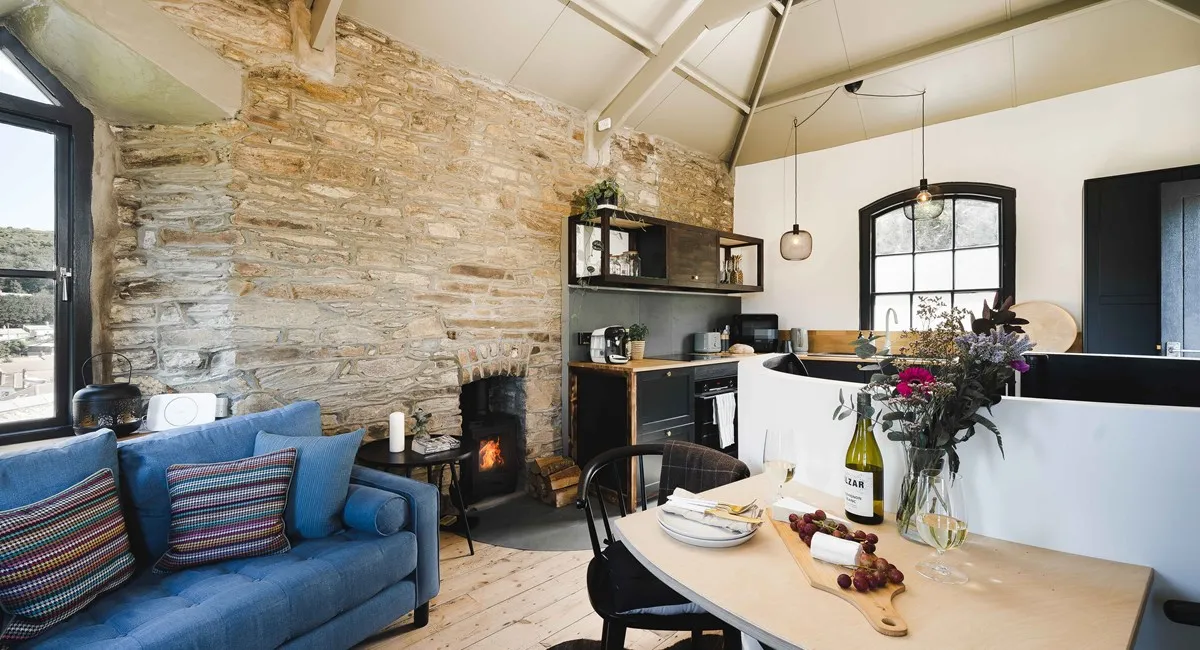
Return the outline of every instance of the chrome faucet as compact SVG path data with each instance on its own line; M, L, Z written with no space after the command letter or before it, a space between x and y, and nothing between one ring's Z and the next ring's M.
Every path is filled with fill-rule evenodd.
M898 325L898 314L894 308L889 308L885 313L885 339L882 351L885 355L891 353L891 332L890 327L892 323Z

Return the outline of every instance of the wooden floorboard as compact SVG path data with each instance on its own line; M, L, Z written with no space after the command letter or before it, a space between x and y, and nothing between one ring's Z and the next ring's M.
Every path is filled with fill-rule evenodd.
M586 591L586 567L592 556L591 550L559 552L514 550L475 542L475 556L469 556L465 539L444 531L440 540L442 589L431 605L429 624L423 628L407 630L360 647L376 650L544 650L561 642L578 639L600 640L602 621L592 610ZM690 635L630 629L625 640L628 650L661 650ZM412 622L409 615L395 624L403 626Z

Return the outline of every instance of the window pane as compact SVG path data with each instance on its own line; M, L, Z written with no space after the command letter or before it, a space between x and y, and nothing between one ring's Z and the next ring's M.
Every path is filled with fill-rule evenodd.
M55 136L49 133L0 123L0 192L0 268L28 270L53 270L55 266L54 242L55 208Z
M999 288L999 248L993 248L961 250L955 252L955 289Z
M55 416L54 334L55 284L51 279L0 278L0 423L4 423L51 418Z
M953 288L952 266L953 262L953 252L946 252L919 254L914 256L914 289L918 291L929 290L948 290Z
M999 244L999 204L994 202L966 199L955 199L956 248L983 246L994 246Z
M982 309L985 302L990 306L995 296L995 291L984 291L982 292L956 292L954 298L956 307L966 309L970 311L972 315L972 319L979 318L982 314Z
M918 317L918 310L922 304L922 300L941 299L942 308L938 310L941 313L949 309L951 305L951 293L923 293L921 294L915 294L913 298L913 314L912 318L914 325L914 329L928 330L935 324L926 320L923 320Z
M912 252L912 222L905 218L901 210L897 209L877 217L875 221L875 253L879 255Z
M914 221L916 252L948 250L952 248L954 223L953 214L953 201L947 200L945 204L945 210L939 218L927 220Z
M875 297L873 316L873 329L882 330L886 329L885 320L886 313L889 308L896 309L898 324L891 324L891 331L899 331L909 329L911 312L910 305L910 297L907 293L902 295L880 295ZM876 343L882 346L882 341Z
M12 62L4 52L0 50L0 93L7 94L45 104L54 103L27 76L17 65Z
M897 255L896 256L876 257L875 262L875 293L891 292L910 291L912 287L912 255Z

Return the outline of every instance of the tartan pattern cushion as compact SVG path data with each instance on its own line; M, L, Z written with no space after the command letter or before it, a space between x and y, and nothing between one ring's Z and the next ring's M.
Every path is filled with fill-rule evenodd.
M678 486L692 492L698 493L750 477L749 468L741 461L715 449L691 443L671 441L664 444L664 450L661 468L658 504L662 505L666 503L667 497Z
M132 576L135 564L120 507L116 482L111 468L103 468L82 481L39 502L0 513L0 607L11 616L0 633L0 647L30 639L87 607L97 596L122 584Z
M284 512L297 454L296 448L288 448L276 452L228 462L190 465L173 465L167 468L168 489L171 501L171 520L168 550L154 565L154 573L168 573L194 566L234 559L285 553L291 548L285 533Z

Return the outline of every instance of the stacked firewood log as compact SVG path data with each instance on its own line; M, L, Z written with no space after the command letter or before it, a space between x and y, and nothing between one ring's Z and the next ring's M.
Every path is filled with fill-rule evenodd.
M573 460L559 456L550 456L536 459L529 463L529 474L527 482L528 492L537 499L556 507L563 507L573 504L576 499L580 477L580 469Z

